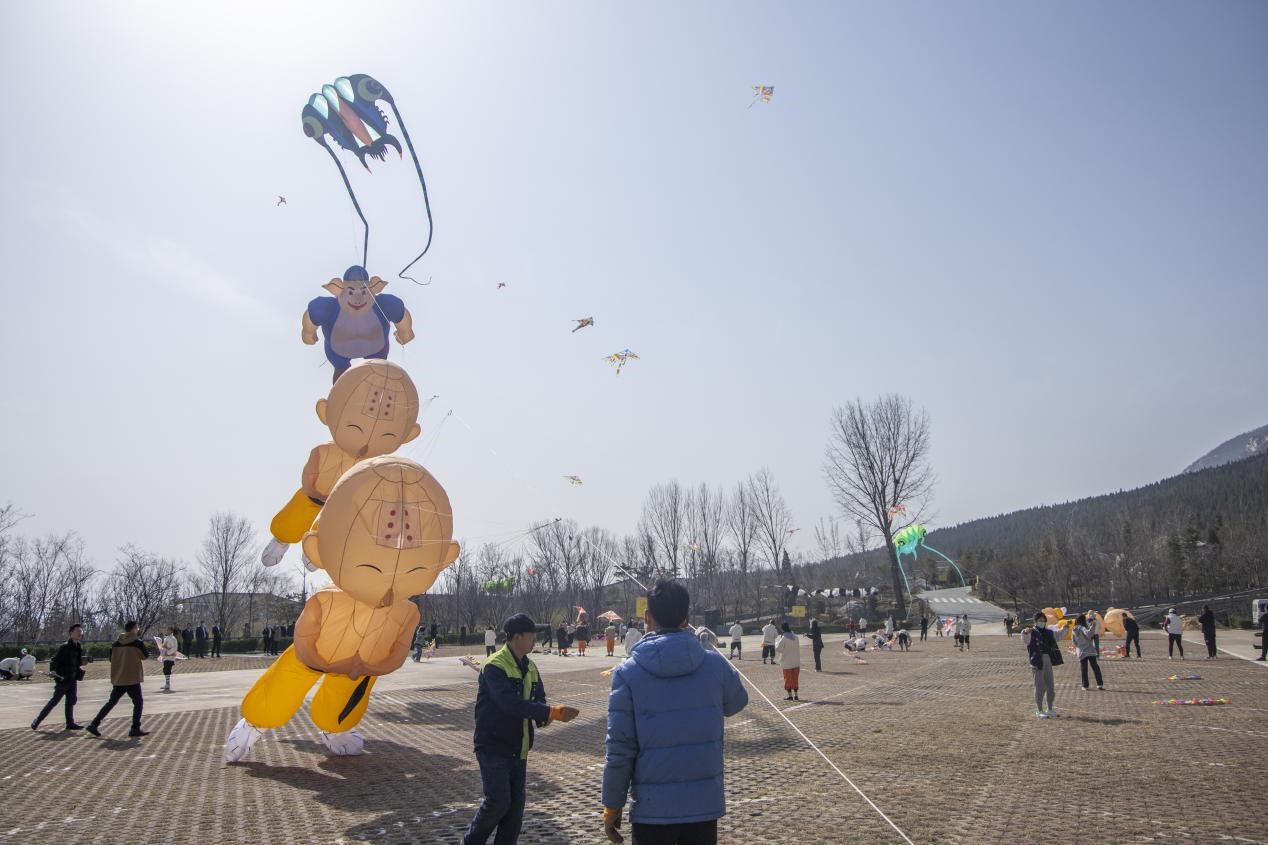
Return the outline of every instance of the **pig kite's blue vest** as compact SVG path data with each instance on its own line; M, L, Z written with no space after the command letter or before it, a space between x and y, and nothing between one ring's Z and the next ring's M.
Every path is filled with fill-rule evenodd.
M378 294L365 313L342 312L337 298L332 296L317 297L308 304L309 319L322 330L326 357L337 370L349 367L353 358L386 358L388 349L387 327L402 320L405 313L403 300L389 294ZM378 325L379 344L367 343L367 339L374 339L373 326Z

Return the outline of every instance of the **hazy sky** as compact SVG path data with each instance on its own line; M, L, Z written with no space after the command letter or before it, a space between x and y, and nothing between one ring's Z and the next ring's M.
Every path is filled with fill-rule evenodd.
M4 353L1 499L32 515L22 533L76 529L103 569L123 542L192 560L214 510L240 512L262 528L295 490L306 453L326 435L311 409L331 380L320 349L299 342L299 315L324 282L360 259L360 229L329 156L301 133L299 113L308 96L340 75L369 72L392 89L423 160L436 220L434 248L416 269L428 288L395 279L425 238L420 195L408 159L375 163L372 175L342 154L373 226L369 265L412 310L419 339L391 354L436 401L424 417L425 436L402 452L425 463L449 490L460 534L474 544L556 515L629 532L649 485L671 479L729 485L764 465L776 475L811 551L813 523L834 511L820 471L833 406L897 390L931 414L937 525L1139 485L1174 473L1228 437L1268 422L1268 95L1268 5L1258 2L990 3L73 3L5 4L0 60L8 89L0 146L3 243L11 290L0 316ZM641 356L618 379L601 357L628 346ZM774 101L748 108L753 84L774 85ZM570 334L573 319L593 315L596 327Z

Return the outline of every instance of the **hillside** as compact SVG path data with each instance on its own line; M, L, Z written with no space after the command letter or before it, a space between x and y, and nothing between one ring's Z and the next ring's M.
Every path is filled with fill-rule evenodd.
M1138 604L1196 591L1232 590L1268 584L1268 453L1170 478L1136 489L981 519L929 532L927 543L952 557L967 571L983 577L985 594L1005 598L1012 594L1038 605L1055 602L1074 606L1093 600ZM865 568L876 574L886 564L883 550L873 550L864 554L829 561L807 579L830 583ZM910 570L928 579L940 573L933 555L925 555Z
M1189 473L1218 466L1260 454L1268 454L1268 424L1252 431L1241 434L1224 442L1185 468L1184 473Z

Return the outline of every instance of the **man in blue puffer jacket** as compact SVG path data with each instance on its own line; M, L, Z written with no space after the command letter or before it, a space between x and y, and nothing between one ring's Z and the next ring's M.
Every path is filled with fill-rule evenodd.
M655 632L643 638L631 651L631 658L613 670L608 716L607 751L603 780L604 826L610 842L624 841L618 831L628 792L634 845L716 845L718 819L725 814L723 751L723 719L742 711L749 699L738 674L718 651L704 649L687 625L690 598L686 589L673 581L659 581L648 595L646 622Z

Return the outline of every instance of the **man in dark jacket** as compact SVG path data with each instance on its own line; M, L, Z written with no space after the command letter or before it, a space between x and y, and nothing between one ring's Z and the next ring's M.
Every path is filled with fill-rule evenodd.
M1208 653L1208 659L1214 659L1216 656L1216 639L1215 618L1214 614L1208 605L1204 605L1203 610L1199 617L1199 621Z
M88 733L100 737L99 724L125 694L129 696L133 704L132 723L129 737L141 737L150 733L141 729L141 721L143 702L141 687L144 674L143 661L149 657L148 649L138 636L138 622L128 621L123 632L111 646L110 666L112 690L109 699L87 727Z
M221 629L218 624L213 626L211 631L212 643L212 657L217 658L221 658L221 647L223 635Z
M55 681L54 694L31 725L32 729L36 730L41 722L55 707L59 701L64 699L65 730L80 730L84 727L74 722L73 710L77 699L77 683L84 676L82 648L80 644L82 637L82 626L77 623L69 627L68 641L60 647L50 662L50 671Z
M1126 641L1124 651L1124 656L1129 657L1133 641L1135 645L1137 659L1141 657L1140 650L1140 636L1139 625L1132 615L1129 609L1124 609L1123 613L1122 622L1126 637Z
M262 649L264 655L272 655L272 628L267 625L263 627L262 636Z
M686 589L674 581L659 581L648 595L646 623L657 630L639 641L629 659L613 670L608 712L607 750L602 787L604 829L611 842L623 841L618 831L628 793L634 842L712 845L717 842L717 820L726 813L723 756L723 722L746 707L749 699L738 674L727 659L715 650L703 648L688 626L689 596Z
M207 658L207 649L208 631L204 623L200 621L195 631L196 649L196 655L200 658Z
M487 660L481 670L475 709L474 747L481 774L483 800L462 841L463 845L485 845L496 828L495 845L512 845L518 840L525 802L527 755L533 743L533 724L543 727L553 721L570 722L578 713L577 709L561 705L547 705L544 689L536 665L527 657L534 645L536 626L526 614L518 613L506 620L503 627L507 635L506 645Z
M1268 657L1268 609L1265 609L1258 618L1258 623L1261 635L1261 654L1257 661L1265 661Z
M182 652L188 656L193 654L193 647L194 631L187 624L181 632L182 646Z

